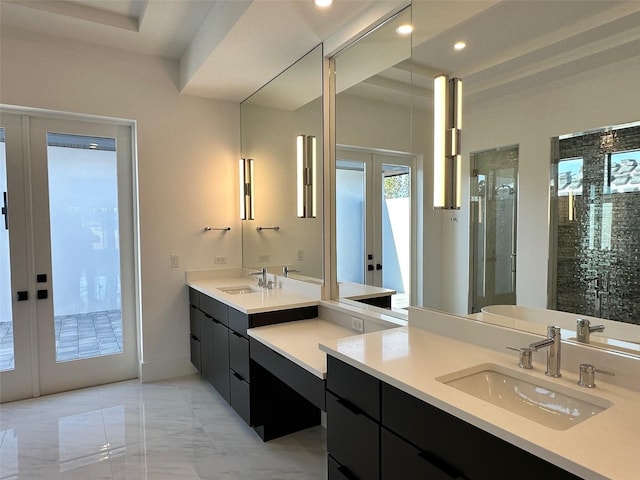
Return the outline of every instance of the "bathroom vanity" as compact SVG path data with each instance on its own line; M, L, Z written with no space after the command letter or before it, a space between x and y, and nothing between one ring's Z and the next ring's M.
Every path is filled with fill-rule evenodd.
M324 342L319 347L328 354L327 391L327 442L329 479L491 479L636 479L640 470L640 461L634 451L640 438L634 425L640 424L637 404L640 393L602 382L595 390L577 387L577 373L565 371L560 379L545 377L543 365L537 364L533 370L519 370L513 356L410 326ZM503 380L512 380L525 395L510 402L508 389L501 390L497 396L485 395L488 390L499 390ZM457 383L488 372L498 375L498 382L482 380L465 392ZM525 402L539 405L530 412L518 411L518 404Z
M251 328L317 317L318 301L305 296L279 290L258 289L249 284L247 277L189 282L191 361L201 374L235 410L246 423L253 427L264 440L270 439L320 423L320 408L311 404L287 385L250 360L250 343L247 331ZM271 392L279 401L266 404L265 392ZM299 415L287 415L287 409L294 409ZM254 345L254 350L261 347Z

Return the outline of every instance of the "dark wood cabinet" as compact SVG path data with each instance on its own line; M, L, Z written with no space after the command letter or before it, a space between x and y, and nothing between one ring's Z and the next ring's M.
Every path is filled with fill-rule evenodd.
M524 450L365 373L333 357L328 356L327 388L327 442L329 479L370 480L422 479L435 480L499 480L552 478L556 480L578 480L578 477Z
M189 291L190 309L191 357L193 362L207 380L250 426L260 426L255 423L261 421L258 407L253 400L255 396L250 359L250 345L247 328L317 317L317 306L249 314L241 312L190 287ZM286 400L290 394L287 385L276 384L263 386L263 390L273 390ZM292 413L283 408L282 419ZM321 387L319 391L323 401L325 388ZM274 438L277 434L266 432Z
M335 462L338 466L329 469L329 479L346 478L350 480L378 480L380 476L380 389L381 381L328 355L327 360L326 401L327 423L327 450L330 463Z
M201 371L201 346L200 339L201 335L200 330L200 317L202 313L198 308L193 305L190 305L190 353L191 363L195 366L198 371Z
M211 376L207 379L228 403L230 398L229 345L229 329L222 323L210 317L208 318L212 323L212 336L211 340L213 348L213 363L211 371Z

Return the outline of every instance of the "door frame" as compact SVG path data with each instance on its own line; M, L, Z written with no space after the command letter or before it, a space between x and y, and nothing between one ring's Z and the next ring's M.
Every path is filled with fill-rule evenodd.
M140 377L141 336L141 302L140 275L138 186L137 175L136 122L131 120L20 107L0 105L0 115L18 116L21 120L23 152L22 156L25 174L24 185L27 207L25 213L28 226L27 239L30 261L27 267L29 298L29 308L28 322L30 332L31 390L26 397L22 391L21 399L98 384ZM120 225L128 229L131 242L122 242L120 258L121 270L123 325L125 329L124 316L125 308L131 319L131 328L124 332L133 339L128 342L124 340L122 360L116 362L118 371L109 372L96 382L93 372L99 365L99 360L110 357L97 357L68 362L59 362L66 367L65 379L54 386L48 377L49 372L41 367L41 346L38 341L42 336L43 309L49 308L53 320L52 295L46 300L36 300L36 268L43 268L36 261L37 236L43 234L35 224L33 217L32 153L30 149L31 119L36 124L42 121L55 123L62 126L78 125L97 129L111 128L118 132L127 131L126 141L119 143L118 172L121 172L120 153L129 154L130 160L126 164L129 174L118 175L118 204L126 197L125 207L119 207ZM47 267L51 278L50 252L48 252L49 260ZM16 400L4 395L0 401ZM48 216L48 211L39 214Z

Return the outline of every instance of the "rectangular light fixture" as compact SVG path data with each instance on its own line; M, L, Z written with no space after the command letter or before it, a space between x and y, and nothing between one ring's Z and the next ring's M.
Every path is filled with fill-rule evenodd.
M445 75L439 75L434 80L434 156L433 160L434 168L434 209L459 209L461 205L461 151L460 147L462 122L462 81L458 78L450 78Z
M239 160L239 194L240 216L241 220L254 220L254 164L253 159L245 159L243 158Z
M297 163L297 216L300 218L315 218L317 209L316 200L317 197L315 176L317 167L316 140L316 136L298 135L296 139Z

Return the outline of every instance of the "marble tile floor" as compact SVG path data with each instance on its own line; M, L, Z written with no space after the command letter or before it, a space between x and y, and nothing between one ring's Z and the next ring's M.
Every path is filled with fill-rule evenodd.
M265 443L242 420L208 383L196 375L142 385L135 380L9 403L0 405L0 480L112 479L179 480L207 479L226 480L312 480L326 478L326 435L324 427L316 427Z

